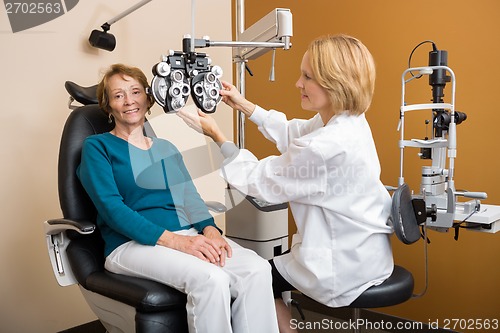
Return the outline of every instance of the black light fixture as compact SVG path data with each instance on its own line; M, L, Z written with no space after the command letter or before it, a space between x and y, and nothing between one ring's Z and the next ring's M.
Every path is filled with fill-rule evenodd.
M91 46L109 51L114 51L116 44L116 39L114 35L108 32L112 24L143 6L153 0L143 0L126 10L122 13L116 16L102 25L102 31L98 30L93 30L90 35L89 42Z
M116 39L114 35L108 32L110 28L110 24L106 23L101 26L104 31L94 30L92 31L89 38L89 42L91 46L109 51L113 51L116 45Z

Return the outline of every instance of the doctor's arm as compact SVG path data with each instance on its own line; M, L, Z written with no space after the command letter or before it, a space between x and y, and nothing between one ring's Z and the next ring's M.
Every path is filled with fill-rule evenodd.
M325 193L327 184L327 173L326 164L320 151L308 140L297 139L279 156L272 156L259 160L249 151L245 149L240 149L232 142L227 139L217 125L214 119L198 110L198 115L182 110L177 113L189 126L210 137L221 147L221 151L225 159L221 168L222 176L227 182L236 188L242 193L262 199L271 203L277 203L293 201L301 201L308 202L311 197Z
M325 161L321 153L314 148L301 145L291 145L289 150L280 156L270 156L259 160L249 151L245 149L239 149L231 142L226 142L221 146L221 151L225 158L221 170L222 177L230 184L244 194L258 198L271 203L293 202L310 203L326 193L327 185L327 169Z
M237 90L235 86L225 81L221 81L223 88L220 92L220 94L222 97L222 101L232 108L238 110L242 111L248 118L252 115L256 107L256 105L248 100L242 96L240 92Z
M286 151L289 145L292 140L310 132L316 120L311 119L307 120L301 119L294 119L288 120L284 113L274 110L266 110L249 101L242 96L235 86L222 80L223 88L220 92L223 102L234 109L239 110L258 126L259 131L269 140L276 144L278 149L282 154Z

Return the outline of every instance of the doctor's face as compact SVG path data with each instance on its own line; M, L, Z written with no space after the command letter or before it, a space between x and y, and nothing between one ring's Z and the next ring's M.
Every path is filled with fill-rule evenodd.
M303 57L301 65L301 74L295 86L300 89L301 97L301 105L304 110L315 111L321 113L329 113L331 110L331 102L326 89L321 86L315 79L310 62L309 54L307 51Z

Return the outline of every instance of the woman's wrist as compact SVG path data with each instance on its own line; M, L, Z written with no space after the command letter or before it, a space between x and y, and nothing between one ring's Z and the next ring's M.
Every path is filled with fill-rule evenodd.
M157 241L157 244L163 246L173 248L173 239L175 235L171 232L167 230L165 230Z
M203 228L202 234L209 238L213 238L215 236L219 236L221 235L218 229L213 226L210 225Z

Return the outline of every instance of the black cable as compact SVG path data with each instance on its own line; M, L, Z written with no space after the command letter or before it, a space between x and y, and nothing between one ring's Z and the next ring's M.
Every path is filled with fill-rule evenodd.
M455 234L454 238L457 242L458 241L459 235L459 228L469 229L480 228L480 225L466 226L462 226L463 223L467 222L468 219L474 214L480 211L479 210L480 205L476 204L473 211L466 217L460 222L455 223L454 222L452 227L455 229Z
M408 63L408 68L411 68L411 61L413 53L415 52L417 48L426 43L432 43L433 48L433 52L437 50L436 44L431 40L425 40L414 47L409 56ZM419 79L422 75L415 77L411 71L410 72L411 76L417 78L415 79Z

